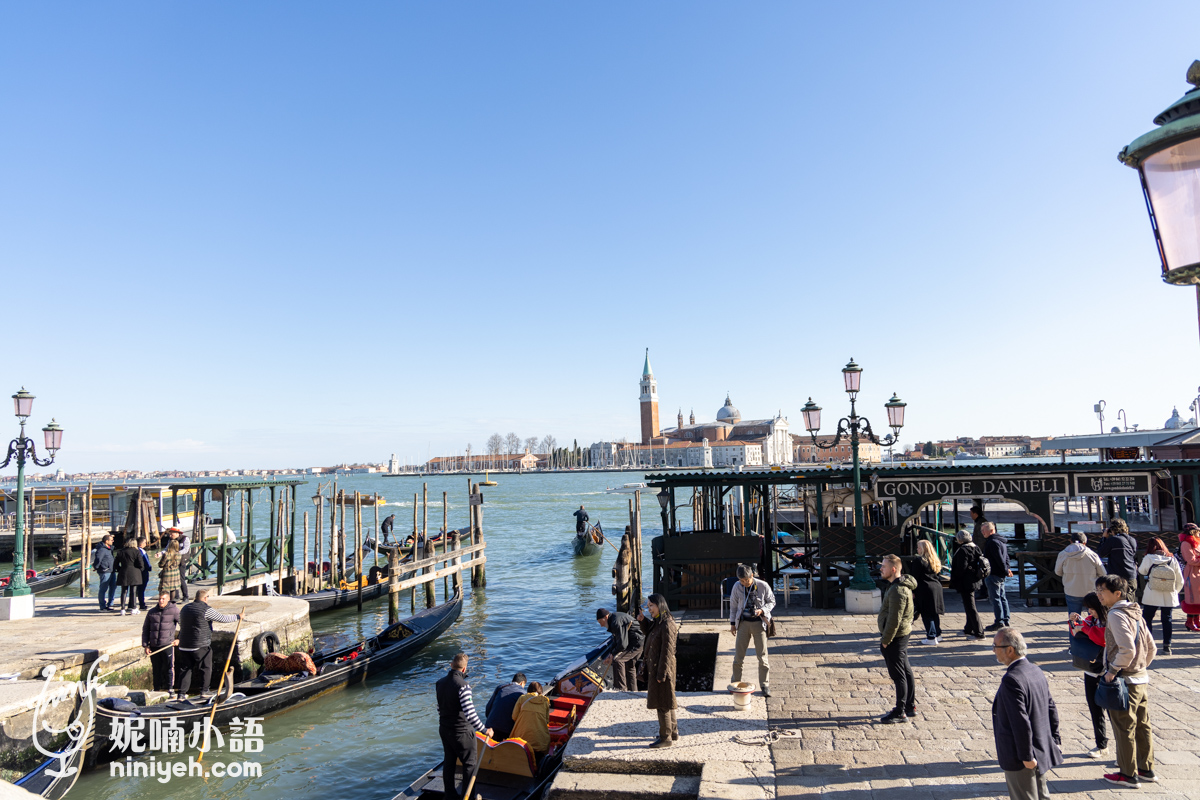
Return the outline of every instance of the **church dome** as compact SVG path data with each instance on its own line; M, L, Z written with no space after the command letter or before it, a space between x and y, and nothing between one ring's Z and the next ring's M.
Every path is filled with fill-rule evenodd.
M739 410L732 405L729 395L727 395L725 402L721 409L717 413L716 418L717 422L724 422L734 424L740 421L741 417Z
M1172 430L1181 428L1181 418L1177 408L1174 407L1172 415L1164 424L1164 429L1170 429Z

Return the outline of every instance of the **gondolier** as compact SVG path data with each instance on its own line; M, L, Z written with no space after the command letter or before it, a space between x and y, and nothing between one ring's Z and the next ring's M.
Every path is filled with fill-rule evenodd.
M583 505L581 503L580 509L573 514L576 518L576 534L583 533L587 530L587 524L589 520L589 517Z
M475 732L482 732L491 737L493 730L486 728L476 712L470 687L466 680L468 657L465 653L458 653L453 657L449 673L435 683L439 717L439 733L444 749L443 771L444 800L457 800L460 796L455 786L456 764L461 761L464 771L464 788L469 775L474 771L477 759L475 740Z
M190 691L193 671L199 671L199 688L202 698L206 697L211 685L212 657L212 622L231 623L240 620L241 614L228 615L220 613L206 604L209 589L199 589L196 599L182 608L179 617L179 661L176 679L176 693L182 701Z
M395 515L394 513L384 519L380 526L380 531L384 544L388 543L390 535L394 527Z
M622 612L610 613L606 608L599 608L597 612L597 622L613 636L613 654L605 659L606 664L611 663L614 667L614 690L619 691L637 691L636 663L642 654L644 642L644 635L632 616Z

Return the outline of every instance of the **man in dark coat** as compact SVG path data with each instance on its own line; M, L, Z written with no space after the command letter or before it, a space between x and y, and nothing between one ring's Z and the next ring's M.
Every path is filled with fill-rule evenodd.
M993 731L999 763L1004 772L1011 800L1051 800L1045 773L1063 762L1058 713L1044 673L1039 667L1026 659L1026 645L1022 634L1009 626L996 631L993 649L998 661L1007 667L992 706Z
M974 543L970 533L962 529L956 535L956 541L959 545L952 558L950 588L959 593L962 600L966 617L963 633L980 640L985 636L976 605L976 593L984 584L983 578L978 577L982 566L989 564L980 549Z
M1132 587L1137 585L1137 540L1129 531L1127 523L1120 519L1113 519L1107 528L1098 549L1099 556L1106 560L1107 573L1123 577Z
M444 800L457 800L460 796L455 784L456 762L462 762L464 773L463 788L465 792L467 778L473 770L477 760L475 733L482 732L491 737L493 733L479 718L475 709L471 689L466 680L468 657L465 653L458 653L453 657L450 670L447 675L437 681L435 686L439 718L439 735L443 744L444 757L442 771Z
M180 616L178 607L171 601L171 592L159 593L156 605L147 611L142 630L142 646L151 659L154 690L171 692L174 685L174 654L172 649L162 649L179 643L176 633Z
M179 626L179 668L177 672L176 690L180 700L185 699L191 688L193 672L199 673L198 687L203 699L211 688L212 654L211 643L213 622L232 623L240 619L241 615L225 615L207 605L209 589L199 589L194 601L184 606L180 613Z
M383 542L388 544L390 535L393 531L395 518L396 515L393 513L384 519L380 526L380 531Z
M112 549L113 537L110 533L103 537L101 544L93 552L91 566L98 574L98 590L99 608L103 611L111 611L116 588L116 576L114 572L115 561Z
M997 533L993 522L984 522L982 528L986 540L982 551L990 566L990 573L985 580L988 596L991 601L995 618L994 624L985 627L986 631L993 632L1008 625L1010 621L1010 608L1005 585L1006 578L1012 575L1005 541Z
M513 724L513 713L517 700L525 694L525 688L527 681L526 675L522 672L518 672L513 677L512 682L497 687L485 707L485 726L492 729L497 740L506 739L510 736Z
M637 691L636 664L642 653L644 642L644 635L632 616L622 612L611 613L606 609L602 608L597 610L597 622L613 636L613 654L605 658L605 663L614 665L614 690L619 691Z
M587 528L587 522L589 521L589 517L583 505L581 505L578 511L573 514L576 518L576 532L581 533L585 532Z
M975 505L970 510L970 515L974 524L972 536L972 540L976 546L982 549L985 541L985 537L983 533L983 524L989 521L985 517L981 506Z

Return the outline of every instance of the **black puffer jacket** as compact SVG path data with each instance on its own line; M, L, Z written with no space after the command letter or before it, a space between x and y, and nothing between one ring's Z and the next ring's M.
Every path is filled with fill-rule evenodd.
M176 629L179 622L180 614L178 606L171 601L166 607L161 608L156 605L150 608L146 613L143 625L142 636L142 646L157 650L166 646L176 639Z

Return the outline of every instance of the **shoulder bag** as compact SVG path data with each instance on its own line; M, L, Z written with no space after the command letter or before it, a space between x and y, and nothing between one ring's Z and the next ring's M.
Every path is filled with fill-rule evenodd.
M1129 710L1129 693L1128 686L1124 678L1117 676L1113 682L1106 681L1103 677L1099 680L1094 697L1095 705L1108 710Z

